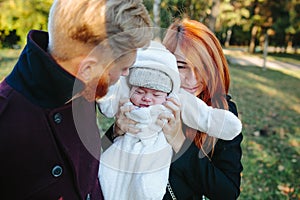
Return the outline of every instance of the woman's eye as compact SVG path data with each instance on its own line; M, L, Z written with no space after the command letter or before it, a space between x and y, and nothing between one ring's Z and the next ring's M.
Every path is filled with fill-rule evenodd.
M190 67L186 64L183 65L183 64L179 65L178 64L178 69L189 69Z
M187 67L187 63L184 61L182 61L178 60L177 63L178 69L182 69Z

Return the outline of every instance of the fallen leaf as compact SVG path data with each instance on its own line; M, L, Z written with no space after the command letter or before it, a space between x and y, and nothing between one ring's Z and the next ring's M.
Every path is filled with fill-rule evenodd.
M278 185L278 189L284 194L286 195L290 193L293 193L294 192L294 188L292 187L287 186L289 185Z

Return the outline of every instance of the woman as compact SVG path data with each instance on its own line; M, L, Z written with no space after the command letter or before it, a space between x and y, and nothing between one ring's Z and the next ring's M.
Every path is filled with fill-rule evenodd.
M242 153L240 145L243 137L241 133L231 141L217 140L211 137L208 137L206 133L200 133L188 127L181 123L180 114L180 105L175 99L171 99L164 105L173 111L173 115L160 115L161 119L167 119L169 123L165 124L159 119L156 123L163 127L163 130L168 141L172 146L175 153L170 169L169 184L164 198L165 200L172 199L182 200L201 199L203 195L212 200L219 199L225 200L237 199L240 192L240 174L242 170L241 157ZM168 29L163 41L163 43L176 57L180 74L182 88L200 98L209 105L219 108L228 109L237 116L237 107L228 94L230 80L228 66L220 44L212 32L205 26L199 22L187 19L182 20L174 22ZM135 122L124 117L124 113L132 109L129 107L123 109L119 112L115 126L115 132L118 136L126 131L137 132L133 127L127 125Z
M241 134L231 141L218 140L214 147L214 138L209 137L204 133L193 134L191 129L182 127L187 138L190 138L195 135L193 142L183 154L171 165L169 182L175 195L179 200L188 199L200 199L203 194L210 199L237 199L240 192L240 174L243 168L241 162L242 151L240 146L243 136ZM215 36L206 26L199 22L187 19L183 19L170 25L164 38L163 43L176 57L181 78L181 87L200 98L209 105L219 108L228 109L237 116L237 107L228 94L230 79L228 65L220 44L218 40ZM171 199L170 192L167 192L164 199ZM206 156L199 158L198 155L199 150ZM213 151L207 152L211 147ZM184 143L181 149L184 149L185 145ZM173 135L170 131L169 135ZM187 143L188 139L184 142Z

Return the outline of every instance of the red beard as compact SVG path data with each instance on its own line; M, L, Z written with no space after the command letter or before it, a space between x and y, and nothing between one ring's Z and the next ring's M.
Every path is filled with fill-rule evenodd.
M94 101L106 95L109 85L109 78L107 73L105 73L99 78L101 79L95 78L93 78L90 82L86 83L86 87L85 88L82 92L82 95L90 102Z

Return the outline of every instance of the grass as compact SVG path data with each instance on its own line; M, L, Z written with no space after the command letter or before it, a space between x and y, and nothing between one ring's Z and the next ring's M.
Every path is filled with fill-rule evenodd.
M242 179L242 191L240 199L270 199L274 200L278 199L300 199L300 162L299 158L300 152L300 89L299 87L300 79L289 75L280 71L270 70L263 70L259 67L251 66L239 66L235 65L230 68L232 79L231 92L238 105L240 116L243 122L243 128L244 140L242 144L243 154L242 160L244 167Z
M300 102L300 71L280 71L269 69L263 71L260 67L252 66L247 66L231 65L230 70L232 80L230 93L238 106L240 117L243 123L243 131L244 139L242 144L243 154L242 160L244 167L242 177L241 194L239 200L259 200L263 199L278 200L300 200ZM0 50L0 80L9 73L14 65L19 54L19 51L13 50ZM112 120L99 115L99 121L105 131L110 125ZM281 56L284 62L298 62L299 57L289 55ZM279 55L272 55L278 59Z
M267 59L274 60L276 60L289 63L294 63L298 65L300 65L300 54L294 54L278 53L268 53L268 55Z

